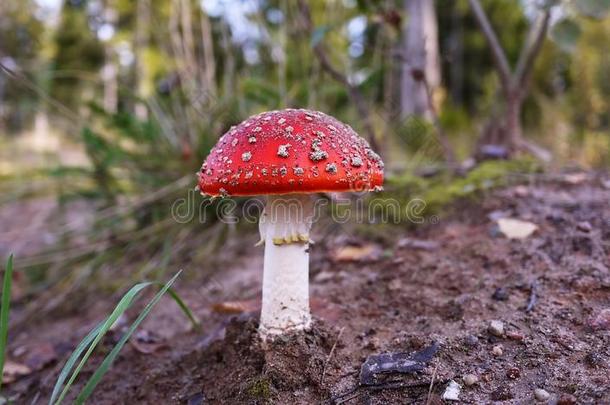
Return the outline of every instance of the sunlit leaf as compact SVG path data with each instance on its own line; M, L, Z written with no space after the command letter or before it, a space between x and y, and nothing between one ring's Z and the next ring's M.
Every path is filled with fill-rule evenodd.
M326 25L321 25L323 26L316 27L313 32L311 38L311 46L314 47L318 45L323 39L326 34L331 30L330 26Z
M594 18L599 19L605 18L610 10L610 0L574 0L574 3L578 11L584 15Z
M567 52L572 52L576 47L579 38L581 34L581 29L579 25L574 21L569 19L564 19L554 25L551 32L551 37L557 44L561 49Z
M6 347L7 341L9 316L11 291L12 287L13 267L13 257L11 254L7 262L3 282L0 315L0 385L1 387L3 373L5 362Z

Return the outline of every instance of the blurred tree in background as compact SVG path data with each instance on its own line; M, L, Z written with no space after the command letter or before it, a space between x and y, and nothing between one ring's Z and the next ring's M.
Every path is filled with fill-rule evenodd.
M41 41L44 34L44 26L42 21L31 11L36 9L33 0L16 1L10 0L0 5L0 63L12 71L20 71L25 66L35 65L40 59L39 54L42 50ZM38 107L38 98L27 92L5 72L0 72L0 135L7 133L14 133L24 129L25 123L30 120ZM32 80L39 80L44 72L25 71L21 73L26 75Z
M81 105L83 83L95 83L100 68L104 60L103 46L93 30L95 26L91 20L93 17L89 15L88 4L86 0L68 0L63 4L59 24L53 36L54 40L54 53L52 61L51 78L51 96L60 103L73 110Z

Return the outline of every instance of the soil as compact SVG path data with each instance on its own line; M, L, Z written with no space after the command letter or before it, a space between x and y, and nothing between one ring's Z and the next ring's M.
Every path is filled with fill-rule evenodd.
M312 246L311 291L315 322L311 330L262 345L256 333L262 266L262 249L251 247L257 236L253 232L226 248L230 255L211 281L196 277L198 264L186 269L189 278L178 282L177 289L202 320L202 330L191 329L175 305L165 300L153 311L135 339L127 345L90 400L90 404L251 404L256 403L439 404L451 379L461 386L459 402L477 404L495 403L534 404L534 390L543 388L551 395L547 402L561 404L610 404L610 187L596 176L578 180L552 179L498 190L477 201L460 202L438 220L414 228L406 225L379 226L365 238L353 228L343 227L322 237ZM101 304L80 312L72 312L12 330L9 359L29 365L33 371L8 385L17 404L46 403L59 369L76 344L109 308ZM440 349L421 372L384 374L376 386L359 385L360 368L368 356L381 353L416 352L437 342ZM499 232L494 220L500 217L518 218L538 225L536 233L524 239L508 239ZM77 386L87 379L122 332L120 324L103 343L103 348L87 366ZM478 380L472 385L465 385L463 378L470 373ZM491 321L501 321L504 331L490 329ZM108 300L100 290L99 301ZM130 310L129 321L138 313Z

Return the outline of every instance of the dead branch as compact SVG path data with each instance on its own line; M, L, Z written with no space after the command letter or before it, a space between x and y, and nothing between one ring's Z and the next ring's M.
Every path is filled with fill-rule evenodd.
M529 77L533 68L534 62L542 47L550 22L550 8L545 8L543 12L539 16L531 30L528 39L521 52L515 73L515 85L519 88L524 88L529 81Z
M511 82L511 71L509 63L503 48L500 43L494 30L488 18L479 1L480 0L469 0L471 7L487 41L489 43L492 53L494 61L499 72L502 86L507 92L510 88Z

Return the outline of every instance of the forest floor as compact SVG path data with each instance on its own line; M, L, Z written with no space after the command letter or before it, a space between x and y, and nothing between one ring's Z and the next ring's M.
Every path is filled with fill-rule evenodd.
M193 330L173 303L167 300L159 304L95 391L91 404L163 404L252 403L439 404L451 380L460 385L459 402L478 404L498 402L521 404L534 403L536 394L550 404L610 404L610 182L597 176L565 177L497 190L476 201L458 203L436 223L416 227L392 226L389 237L378 238L336 234L322 238L311 249L311 295L315 321L312 331L273 342L264 350L255 333L262 273L262 249L251 247L257 235L248 234L226 248L214 278L197 278L195 264L175 287L202 320L202 330ZM81 311L73 309L11 330L10 360L28 366L31 372L14 380L8 387L17 404L46 403L60 368L79 340L105 315L109 307L99 304ZM367 357L381 353L418 352L437 343L439 351L422 363L422 370L414 373L390 373L378 377L374 384L360 385L360 370ZM496 219L502 217L518 218L538 225L538 231L524 239L507 239L497 230ZM127 326L125 319L103 343L102 349L86 367L79 384L87 379ZM106 302L104 290L95 298Z

